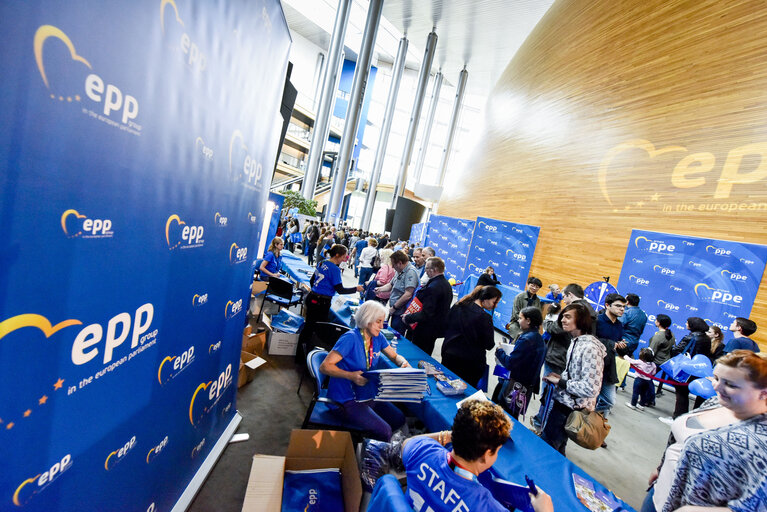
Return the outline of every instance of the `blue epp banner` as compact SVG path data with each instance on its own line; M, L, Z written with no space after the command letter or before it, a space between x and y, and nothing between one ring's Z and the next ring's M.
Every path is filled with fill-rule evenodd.
M125 510L166 511L174 507L225 431L236 422L236 380L251 277L248 263L255 254L280 133L278 112L286 71L290 39L280 2L162 0L125 2L72 1L5 2L0 5L0 29L4 35L0 61L4 74L0 95L4 122L0 124L0 236L4 243L0 255L0 373L6 378L0 400L0 510L49 511Z
M685 328L687 317L701 317L710 325L718 325L722 331L727 331L734 318L749 316L762 278L767 260L767 246L637 230L633 229L620 274L618 289L622 294L635 293L641 297L640 305L648 315L648 325L643 338L649 338L648 332L654 332L655 315L662 313L667 314L673 321L672 328L677 339L688 332Z
M425 245L434 247L436 255L443 259L446 267L445 274L447 278L453 278L459 282L463 279L466 269L466 261L475 221L431 214L429 221Z
M540 231L540 227L502 221L478 216L467 260L466 274L481 275L488 266L493 267L500 283L524 290L529 272Z
M412 225L409 240L410 244L418 244L423 247L426 237L427 223L418 223Z

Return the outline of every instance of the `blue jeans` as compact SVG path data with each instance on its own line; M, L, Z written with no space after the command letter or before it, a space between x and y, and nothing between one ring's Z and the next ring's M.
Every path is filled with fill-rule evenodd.
M364 285L371 277L373 273L373 267L360 267L359 270L359 277L358 284Z
M392 436L392 432L405 424L406 419L404 414L392 403L384 402L360 402L351 401L344 403L344 409L337 411L347 425L365 431L371 438L388 443Z
M557 450L563 455L565 455L565 450L568 439L565 431L565 427L568 417L572 410L554 399L552 409L547 421L544 429L541 434L541 439L543 440L553 448Z
M654 404L655 400L654 386L652 381L635 377L631 401L631 405L636 405L638 400L640 405L645 406Z
M657 512L653 502L654 494L654 486L649 489L641 508L639 512Z
M606 418L615 403L616 390L614 382L609 384L604 383L598 396L595 411L598 412L602 412Z

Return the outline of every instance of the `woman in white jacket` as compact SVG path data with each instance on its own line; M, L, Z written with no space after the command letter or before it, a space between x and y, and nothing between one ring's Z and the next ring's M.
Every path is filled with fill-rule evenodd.
M570 413L577 409L594 410L601 387L606 349L602 343L590 333L592 321L589 310L583 305L578 303L572 303L563 309L557 321L564 331L571 334L572 340L568 349L566 366L561 376L554 373L544 376L545 380L557 386L553 396L553 406L540 438L564 455L568 438L564 427Z

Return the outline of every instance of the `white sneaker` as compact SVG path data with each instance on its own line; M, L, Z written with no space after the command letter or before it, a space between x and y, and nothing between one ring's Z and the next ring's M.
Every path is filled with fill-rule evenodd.
M636 410L637 408L637 407L633 405L629 402L625 402L625 406L633 410Z
M642 411L646 408L645 407L639 404L637 404L636 407L637 410Z
M658 420L665 424L670 425L672 425L673 421L673 418L669 417L659 417Z

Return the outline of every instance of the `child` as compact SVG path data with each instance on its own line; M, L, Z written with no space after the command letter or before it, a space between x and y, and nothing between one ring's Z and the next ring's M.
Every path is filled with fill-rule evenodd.
M637 374L637 379L635 377L631 402L624 403L629 408L642 411L645 407L654 404L654 387L650 377L641 374ZM656 366L653 362L654 358L654 352L649 348L644 348L640 351L638 360L633 359L626 355L624 359L641 371L647 374L654 375L656 372Z

